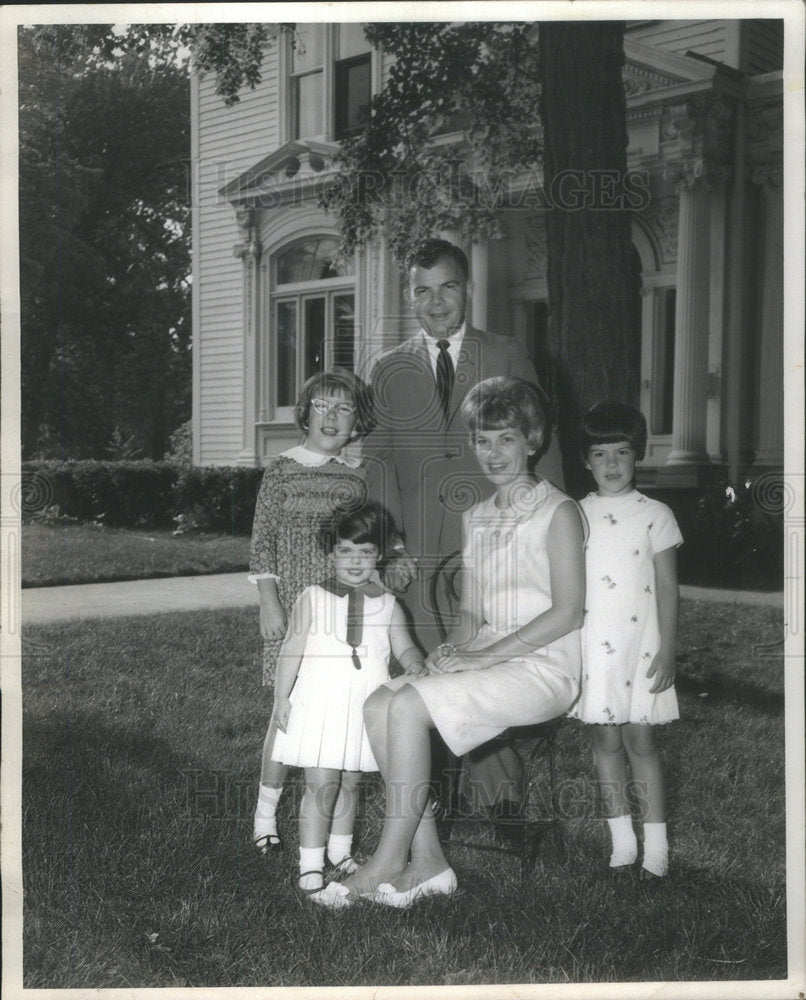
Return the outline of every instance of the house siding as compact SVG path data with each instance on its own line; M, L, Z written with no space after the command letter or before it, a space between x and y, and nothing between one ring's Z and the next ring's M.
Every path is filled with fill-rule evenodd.
M754 19L747 25L745 49L742 69L750 75L756 75L783 69L783 21L779 19Z
M200 464L232 464L242 448L243 426L243 281L241 261L233 255L233 248L240 240L232 206L217 194L220 188L277 145L279 120L278 93L278 44L272 44L262 67L263 84L242 93L239 103L229 108L215 92L215 76L193 77L198 126L193 149L194 190L193 219L195 259L194 278L195 349L199 362L194 371L194 421L195 460Z
M683 56L689 51L735 66L737 61L736 47L733 43L733 29L736 23L723 20L707 20L703 21L682 20L653 22L632 27L628 25L628 36L637 41Z

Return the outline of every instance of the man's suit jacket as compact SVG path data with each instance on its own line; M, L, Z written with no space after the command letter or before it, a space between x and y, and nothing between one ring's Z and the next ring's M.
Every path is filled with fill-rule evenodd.
M468 430L460 416L461 404L470 389L482 380L495 376L516 376L538 385L537 373L522 344L514 339L468 328L462 342L447 419L444 419L431 364L422 332L379 356L371 375L378 426L364 442L362 453L368 463L368 494L383 504L392 515L405 540L408 552L419 559L421 571L435 567L441 557L461 547L461 513L491 493L493 488L481 472L470 444ZM553 435L550 450L538 463L538 472L559 486L563 485L561 455Z

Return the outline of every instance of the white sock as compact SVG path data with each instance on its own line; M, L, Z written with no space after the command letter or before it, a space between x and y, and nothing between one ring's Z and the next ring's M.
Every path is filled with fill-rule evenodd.
M668 871L668 847L666 823L644 823L644 854L642 867L653 874L664 877Z
M612 841L612 851L610 861L610 867L617 867L634 864L637 857L637 840L633 829L631 816L628 814L607 819Z
M267 786L261 783L259 787L259 792L254 819L254 839L269 835L277 835L276 813L278 804L283 788Z
M299 851L299 869L300 873L299 888L306 890L315 890L323 888L324 882L322 872L324 866L325 852L325 847L307 848L300 846Z
M336 834L330 833L327 845L327 857L329 862L335 865L350 856L353 838L352 834Z

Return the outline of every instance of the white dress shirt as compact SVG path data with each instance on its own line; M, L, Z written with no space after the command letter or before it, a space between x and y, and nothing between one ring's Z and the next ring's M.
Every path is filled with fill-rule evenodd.
M448 352L451 358L455 373L458 366L462 342L466 331L466 321L455 332L446 338L436 338L421 330L430 359L432 371L436 381L437 375L437 361L440 351L438 345L438 340L445 339L449 342Z

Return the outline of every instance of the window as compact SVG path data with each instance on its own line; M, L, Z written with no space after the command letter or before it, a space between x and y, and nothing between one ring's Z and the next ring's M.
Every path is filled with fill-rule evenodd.
M549 350L548 329L549 308L547 299L528 299L523 302L524 344L526 351L533 363L541 386L548 397L552 410L550 415L553 423L557 422L558 396L559 389L556 365Z
M297 24L289 56L289 139L341 139L360 133L369 105L372 92L372 58L371 45L365 38L362 25L358 23L336 24Z
M335 69L335 136L337 140L356 135L361 131L368 110L371 94L371 54L358 56L337 62Z
M674 268L657 266L651 254L642 254L641 259L642 264L641 325L641 375L640 408L646 416L649 436L646 460L647 465L664 465L670 449L673 426L676 291Z
M319 25L298 25L294 37L291 53L291 70L292 138L320 136L325 132L323 96L325 38Z
M526 350L533 362L542 382L543 373L547 371L550 361L547 345L548 333L548 303L544 300L525 300L524 305L524 317L525 321L524 342Z
M655 332L652 361L654 388L651 398L649 429L651 434L663 435L672 433L674 359L675 343L675 318L676 290L673 286L655 289Z
M355 302L352 265L340 266L333 262L338 242L330 237L315 237L281 251L273 260L273 290L271 296L270 322L273 344L270 352L269 395L275 420L289 420L301 386L313 374L336 365L353 370L355 357Z

